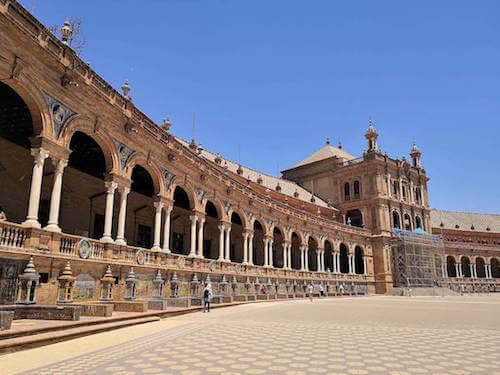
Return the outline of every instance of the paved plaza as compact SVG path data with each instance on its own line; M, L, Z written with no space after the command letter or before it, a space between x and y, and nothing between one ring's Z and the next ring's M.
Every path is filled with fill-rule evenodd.
M377 296L371 297L316 300L312 303L304 300L254 304L214 310L209 314L196 313L95 335L3 356L0 360L3 374L112 374L116 375L153 374L455 374L500 374L500 296L434 297L400 297Z

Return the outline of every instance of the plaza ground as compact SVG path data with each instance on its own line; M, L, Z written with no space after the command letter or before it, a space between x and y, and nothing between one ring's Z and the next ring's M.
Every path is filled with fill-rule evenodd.
M80 338L43 347L5 355L0 358L2 374L185 374L444 374L500 374L500 296L439 297L397 297L381 296L315 300L312 304L307 300L252 304L214 310L209 314L196 313Z

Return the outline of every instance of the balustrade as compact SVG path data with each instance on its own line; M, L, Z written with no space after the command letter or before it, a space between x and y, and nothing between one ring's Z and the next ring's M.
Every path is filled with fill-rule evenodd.
M15 225L10 223L2 222L0 225L0 246L3 246L17 248L24 248L26 241L28 237L28 230L20 226Z

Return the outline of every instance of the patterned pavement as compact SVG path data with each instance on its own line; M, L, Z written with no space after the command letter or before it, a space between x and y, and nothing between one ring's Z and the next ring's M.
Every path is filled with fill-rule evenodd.
M139 338L132 337L126 342L81 355L25 372L25 374L107 374L111 375L168 374L440 374L500 374L500 297L423 297L419 298L387 297L367 297L305 301L293 301L255 304L213 311L209 314L195 313L180 318L183 324ZM99 333L91 338L99 340ZM52 348L57 353L57 343Z

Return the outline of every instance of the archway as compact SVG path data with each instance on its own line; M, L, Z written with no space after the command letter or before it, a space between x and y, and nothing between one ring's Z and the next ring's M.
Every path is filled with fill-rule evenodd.
M456 264L455 259L453 256L447 256L446 262L447 266L447 273L448 277L452 278L456 278L457 276L457 274L455 264Z
M485 266L485 262L483 258L481 257L477 257L475 262L476 266L476 273L478 278L484 278L486 277Z
M334 257L333 251L333 247L329 240L325 240L324 249L324 261L325 271L328 271L333 272L333 255Z
M207 201L205 208L205 217L203 249L203 256L208 259L217 259L219 254L218 255L219 247L219 232L220 217L218 211L216 207L211 201Z
M340 268L340 272L345 274L349 272L349 271L348 250L346 245L342 243L340 245L339 263Z
M69 145L71 152L69 156L68 165L64 170L60 209L60 225L63 232L99 239L103 236L105 216L106 192L104 181L105 172L107 168L103 151L94 139L82 132L77 131L72 135ZM41 218L45 215L42 204L41 209ZM50 191L44 191L48 198Z
M358 227L363 227L363 218L361 210L357 209L355 209L347 211L346 216L346 224L347 224Z
M418 216L416 216L415 219L415 224L416 228L424 229L422 227L422 221L420 217Z
M31 142L29 138L35 135L33 119L27 104L16 91L0 81L0 198L0 204L5 212L8 221L20 223L26 219L30 192L30 183L33 167L33 158L30 153Z
M264 254L264 234L263 227L259 221L255 219L253 227L254 231L253 246L253 261L254 265L263 266L265 261Z
M393 227L395 229L401 229L400 216L398 212L394 210L392 213Z
M354 199L359 199L360 197L360 183L357 179L353 184L354 195Z
M291 236L291 265L292 269L299 270L301 269L301 252L300 250L301 242L299 237L294 231Z
M231 216L231 230L230 234L231 238L230 245L230 260L234 262L241 263L243 262L243 228L244 230L243 223L241 217L237 212L233 212Z
M173 196L174 202L173 209L171 215L171 239L170 243L172 253L181 254L188 255L191 244L190 234L191 222L190 218L192 207L187 193L181 186L176 186Z
M468 257L464 256L461 259L461 267L463 276L469 278L471 277L470 266L470 260Z
M308 242L308 260L307 258L308 263L308 267L309 271L318 271L317 252L318 247L317 242L313 237L309 237Z
M364 252L362 248L360 246L356 246L355 249L354 257L355 273L358 274L364 274L365 272L364 256Z
M153 179L151 175L145 168L140 165L135 165L132 170L131 177L132 182L127 204L126 227L127 238L133 238L132 245L144 248L150 248L153 244L153 236L155 209L154 205L155 189Z
M346 201L350 200L350 185L347 181L344 185L344 198Z
M492 258L490 262L491 268L491 272L492 278L500 278L500 263L498 259L496 258Z
M273 266L277 268L283 268L284 264L283 240L283 236L281 231L278 227L274 227L273 232Z

